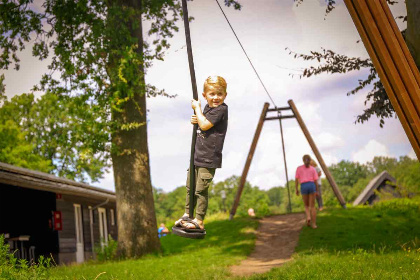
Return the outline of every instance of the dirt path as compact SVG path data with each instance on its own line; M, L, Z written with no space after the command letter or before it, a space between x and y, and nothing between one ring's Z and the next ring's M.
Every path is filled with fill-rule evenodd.
M257 232L257 238L255 248L251 255L239 265L231 267L232 274L236 276L247 276L256 273L263 273L268 271L272 268L281 265L290 260L298 241L299 233L305 222L305 216L302 212L301 213L293 214L274 216L262 219Z

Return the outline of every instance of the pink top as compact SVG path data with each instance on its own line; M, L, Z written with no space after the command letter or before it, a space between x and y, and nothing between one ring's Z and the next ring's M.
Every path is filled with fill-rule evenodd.
M308 168L304 165L297 167L295 179L299 179L299 183L313 182L317 181L318 177L318 175L314 167L310 166Z

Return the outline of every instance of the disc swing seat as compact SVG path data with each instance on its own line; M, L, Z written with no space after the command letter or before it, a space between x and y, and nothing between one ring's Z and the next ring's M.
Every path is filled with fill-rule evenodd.
M205 238L206 234L206 229L200 229L198 224L194 221L195 195L195 182L196 184L195 171L194 158L198 124L194 124L193 129L191 147L191 152L189 174L189 183L190 187L189 196L189 217L185 216L182 217L180 222L172 228L172 233L181 237L195 239L201 239ZM193 95L193 100L198 100L198 96L192 51L189 26L188 15L187 2L186 0L182 0L183 17L184 23L188 58L191 80ZM183 225L182 221L194 224L197 228L193 229L189 229Z

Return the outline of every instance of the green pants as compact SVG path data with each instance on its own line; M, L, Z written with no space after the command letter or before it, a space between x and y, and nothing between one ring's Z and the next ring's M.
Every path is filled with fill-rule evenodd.
M194 206L197 205L196 210L196 218L202 221L204 220L208 206L208 192L209 186L214 176L215 172L215 168L195 167L196 186L194 200ZM190 200L189 196L190 190L190 179L189 172L188 170L187 183L186 185L187 191L185 209L185 213L189 214L189 206Z

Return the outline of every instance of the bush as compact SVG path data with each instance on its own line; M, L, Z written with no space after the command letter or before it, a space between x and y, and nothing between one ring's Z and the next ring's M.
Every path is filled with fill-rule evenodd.
M117 253L118 243L117 241L113 239L111 235L109 235L108 238L108 242L106 245L102 246L99 244L96 245L94 249L96 254L97 260L101 262L111 260L116 260L117 258ZM105 243L105 242L102 238L101 243Z
M419 212L420 214L420 201L417 199L399 198L401 199L395 199L383 201L376 202L373 206L373 208L382 212L387 212L391 213L395 212L402 213L406 215L418 215Z
M45 258L44 256L40 256L37 263L29 263L24 259L17 259L12 252L10 253L8 244L5 244L5 240L4 235L0 235L0 279L14 279L18 280L23 279L49 279L49 268L52 267L52 262L50 258Z

